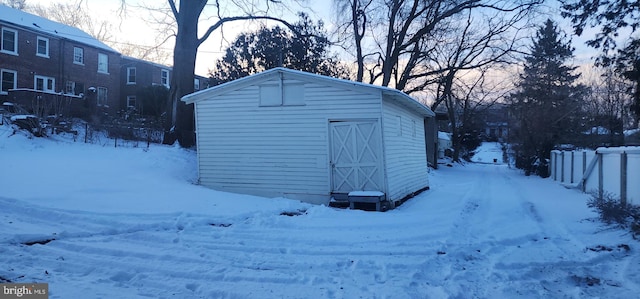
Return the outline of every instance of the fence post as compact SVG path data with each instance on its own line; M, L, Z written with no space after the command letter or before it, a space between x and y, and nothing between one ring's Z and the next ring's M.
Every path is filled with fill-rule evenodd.
M627 201L627 154L624 150L621 154L620 159L620 166L621 170L620 179L620 196L621 204L626 207Z
M574 182L574 151L571 151L571 167L570 176L571 174L570 183L573 184Z
M561 160L561 183L564 183L564 176L565 168L564 170L565 162L564 164L565 156L565 151L562 151Z
M603 199L603 154L598 152L597 151L598 163L598 197L599 199Z
M552 150L553 157L552 155L553 159L552 158L553 179L555 181L557 181L557 152L553 151Z
M582 174L583 178L586 172L587 164L587 160L586 155L587 155L586 151L583 151L582 154Z

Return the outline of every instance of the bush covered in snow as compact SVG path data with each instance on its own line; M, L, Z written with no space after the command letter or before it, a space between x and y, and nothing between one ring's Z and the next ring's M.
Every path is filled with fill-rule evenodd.
M591 208L595 210L599 215L602 221L608 224L617 224L624 228L629 228L634 233L634 237L640 236L640 207L623 202L611 193L605 193L601 196L596 192L591 192L591 196L587 204Z

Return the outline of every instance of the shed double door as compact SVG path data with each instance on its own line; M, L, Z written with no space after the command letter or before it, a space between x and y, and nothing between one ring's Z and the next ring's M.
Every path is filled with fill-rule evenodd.
M378 120L360 120L358 121L330 121L330 138L332 178L332 193L348 193L352 191L379 191L386 192L383 188L382 143L382 138Z

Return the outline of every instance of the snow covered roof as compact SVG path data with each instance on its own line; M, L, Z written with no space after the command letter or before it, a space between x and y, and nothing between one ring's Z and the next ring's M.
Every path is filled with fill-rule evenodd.
M629 136L633 135L637 133L640 133L640 128L636 129L625 130L624 133L625 136Z
M608 153L612 153L616 154L624 152L628 153L639 154L640 152L640 146L621 146L617 147L600 147L595 150L599 153L603 153L607 154Z
M444 132L440 131L438 131L438 138L440 139L447 140L451 140L449 133Z
M242 78L206 89L185 96L181 99L188 104L194 103L205 99L212 94L216 94L223 93L236 88L254 80L258 80L262 78L267 78L271 75L278 72L287 74L307 77L315 81L323 81L341 85L360 87L362 88L379 90L384 94L390 96L405 105L411 107L415 111L427 117L434 117L435 113L429 108L403 92L399 90L387 87L369 84L342 79L290 69L282 67L277 67L263 72Z
M151 61L146 60L130 56L124 55L122 55L122 59L145 64L156 66L156 67L165 69L172 70L172 67Z
M38 16L0 4L0 23L4 23L43 33L48 35L73 41L104 50L117 53L117 51L98 40L87 33L77 28L66 25Z
M588 130L583 132L583 134L588 135L606 135L610 133L610 132L607 128L600 126L596 126L598 127L593 127Z

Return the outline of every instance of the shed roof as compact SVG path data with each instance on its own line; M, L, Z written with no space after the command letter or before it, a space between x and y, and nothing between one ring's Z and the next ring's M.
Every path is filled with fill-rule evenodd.
M87 33L77 28L66 25L38 16L0 4L0 21L37 32L41 32L48 35L75 41L80 43L100 49L117 53L117 51L98 40Z
M290 69L282 67L278 67L263 72L205 89L185 96L181 99L188 104L198 102L209 98L209 97L218 95L249 85L253 82L269 78L273 75L279 73L293 76L297 76L307 80L320 81L340 85L351 88L359 88L378 91L396 101L400 104L409 108L419 113L425 117L431 117L435 116L434 112L426 106L403 92L392 88L347 80Z

